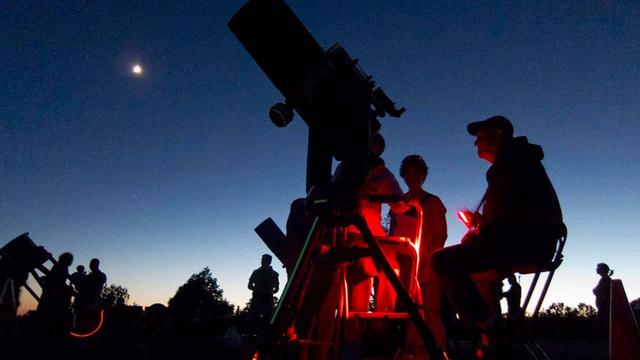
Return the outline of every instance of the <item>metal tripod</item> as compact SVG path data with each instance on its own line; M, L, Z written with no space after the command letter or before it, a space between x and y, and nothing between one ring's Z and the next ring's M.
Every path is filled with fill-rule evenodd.
M333 347L334 359L341 353L341 332L345 321L346 284L341 283L342 275L334 276L332 284L324 295L325 299L309 299L308 295L310 288L312 276L322 258L318 258L316 251L321 244L323 238L335 232L338 227L353 225L357 228L368 248L353 248L341 254L337 249L330 249L324 259L333 259L335 271L344 272L344 261L370 255L377 267L386 275L401 301L405 304L406 310L422 341L431 359L445 359L442 350L438 348L430 331L424 321L417 307L388 262L380 245L371 232L361 215L348 217L331 215L320 215L315 217L290 279L285 288L270 323L270 339L266 342L276 346L268 346L263 349L263 353L278 354L277 348L284 349L292 342L306 343L306 345ZM328 297L335 295L341 300L337 301L334 324L328 339L315 340L311 339L297 339L294 333L301 318L317 315L318 309L309 309L309 302L315 301L319 305L332 306ZM316 311L316 314L306 314L305 311ZM331 287L339 292L331 294ZM326 283L319 286L327 286Z

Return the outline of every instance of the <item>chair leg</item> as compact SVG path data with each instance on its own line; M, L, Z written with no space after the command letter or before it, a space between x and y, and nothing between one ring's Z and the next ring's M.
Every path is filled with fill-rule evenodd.
M522 309L523 313L526 313L526 310L533 294L533 292L536 286L540 276L540 272L537 272L534 277L529 288L527 295L524 302L522 306Z
M536 318L540 310L543 301L545 297L555 272L555 268L549 272L549 273L539 299L534 312L532 316L532 320Z

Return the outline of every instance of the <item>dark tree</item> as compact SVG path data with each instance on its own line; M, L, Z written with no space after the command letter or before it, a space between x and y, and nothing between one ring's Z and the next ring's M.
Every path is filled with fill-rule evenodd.
M596 318L597 314L597 312L596 308L590 305L583 303L579 303L577 307L578 316L583 318L592 319Z
M107 287L103 288L101 295L102 302L104 309L112 309L120 307L127 305L130 296L126 287L112 284Z
M540 316L543 317L568 318L571 317L577 317L578 311L572 307L568 306L561 302L557 303L553 303L546 309L540 312Z
M217 279L212 277L210 268L206 267L201 271L191 276L184 285L179 288L176 293L168 302L169 312L176 326L181 327L191 327L192 330L201 329L210 329L220 330L222 327L221 319L232 316L234 308L223 296L223 291L217 283Z

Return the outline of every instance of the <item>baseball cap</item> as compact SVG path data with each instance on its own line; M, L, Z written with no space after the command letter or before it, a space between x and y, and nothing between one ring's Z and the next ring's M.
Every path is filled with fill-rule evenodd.
M470 123L467 127L468 132L472 135L476 135L478 131L489 128L502 130L505 135L512 138L514 130L513 126L509 120L505 117L501 115L497 115L488 118L484 120Z

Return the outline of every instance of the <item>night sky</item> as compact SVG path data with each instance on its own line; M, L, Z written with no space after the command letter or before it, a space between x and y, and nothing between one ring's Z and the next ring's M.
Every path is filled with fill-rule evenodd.
M0 242L4 244L25 231L56 256L70 250L75 256L74 267L98 256L110 282L127 287L136 304L165 303L189 276L208 265L230 301L241 306L249 299L248 277L267 250L252 229L270 215L283 229L291 200L304 195L307 127L299 117L286 129L275 128L266 117L269 106L283 99L227 28L227 22L244 1L175 2L85 1L62 2L4 1L0 5ZM454 215L457 209L475 207L484 192L487 163L477 158L466 123L502 113L513 121L516 133L545 148L545 165L559 195L569 233L564 262L548 294L546 303L561 301L574 307L578 302L595 303L591 291L598 279L594 266L606 261L623 281L630 299L639 297L640 220L640 3L636 1L522 2L378 1L290 0L291 7L324 49L338 41L398 104L408 109L402 119L383 119L382 132L387 139L386 164L398 176L399 161L411 152L423 155L431 168L425 188L441 197L448 209L449 244L458 243L465 230ZM144 70L140 77L130 71L138 63ZM277 263L282 283L287 277Z

